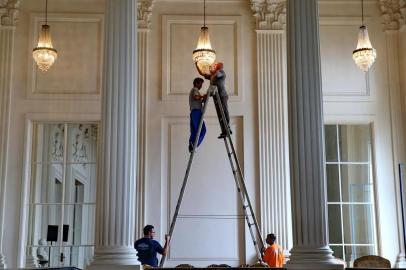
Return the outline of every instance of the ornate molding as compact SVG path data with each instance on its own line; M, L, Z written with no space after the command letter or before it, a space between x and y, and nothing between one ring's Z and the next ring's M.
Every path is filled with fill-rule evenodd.
M256 21L256 28L259 30L280 30L285 29L286 25L286 0L251 0L251 8L254 17Z
M387 30L397 30L399 29L406 24L406 0L380 0L380 7L382 14L384 29Z
M51 144L50 150L51 160L53 162L61 163L63 162L64 142L64 125L62 124L56 124L52 129L50 138L51 138L50 144Z
M17 22L17 19L19 11L18 9L20 5L21 0L0 0L0 26L15 26Z
M137 18L138 28L141 29L145 29L149 28L150 24L150 20L152 13L152 9L154 0L138 0L137 3Z
M93 124L79 124L74 127L72 149L72 157L74 162L82 163L86 163L91 161L89 155L91 145L92 141L95 142L97 137L97 126ZM87 164L83 164L84 168Z

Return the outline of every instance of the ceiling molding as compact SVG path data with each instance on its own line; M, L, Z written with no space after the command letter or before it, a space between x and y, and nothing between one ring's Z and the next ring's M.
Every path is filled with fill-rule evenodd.
M21 0L0 0L0 26L16 26L19 10Z

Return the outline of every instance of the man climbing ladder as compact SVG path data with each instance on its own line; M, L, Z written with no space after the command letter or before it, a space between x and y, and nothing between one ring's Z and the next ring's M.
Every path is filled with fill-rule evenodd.
M231 136L231 132L229 126L225 125L227 128L222 127L226 133L224 137L221 137L224 141L227 153L239 196L242 206L245 218L256 252L258 260L262 262L262 252L264 245L258 224L246 187L244 178L236 153ZM172 236L179 212L180 207L191 168L195 152L203 125L204 117L208 103L207 99L203 107L202 114L197 131L188 163L183 182L175 210L168 233L170 237ZM214 101L219 105L218 109L220 113L218 114L220 125L228 123L217 87L216 85L211 85L208 90L208 98L213 97ZM160 263L160 267L163 267L167 255L163 255Z

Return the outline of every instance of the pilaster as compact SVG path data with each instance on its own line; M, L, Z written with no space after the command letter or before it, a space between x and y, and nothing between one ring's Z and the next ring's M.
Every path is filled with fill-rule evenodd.
M8 136L10 121L10 113L11 91L12 83L13 57L14 37L15 27L17 22L18 10L20 4L20 0L8 0L0 2L0 268L6 268L5 259L3 253L3 235L5 200L5 191L7 175Z

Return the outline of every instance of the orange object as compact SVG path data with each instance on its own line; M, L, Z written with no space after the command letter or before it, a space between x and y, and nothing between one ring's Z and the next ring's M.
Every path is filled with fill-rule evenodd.
M271 267L282 267L284 263L284 257L283 250L280 246L275 243L274 244L270 246L265 250L264 255L264 262L265 262Z

